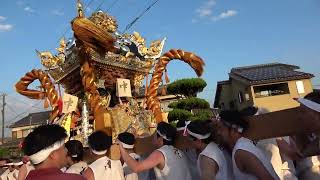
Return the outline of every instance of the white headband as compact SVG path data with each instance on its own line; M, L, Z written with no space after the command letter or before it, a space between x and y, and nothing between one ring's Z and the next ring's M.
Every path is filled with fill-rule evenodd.
M56 142L52 145L46 148L41 150L34 154L30 156L29 155L30 161L34 164L38 164L42 162L47 159L51 152L52 152L58 149L64 145L64 139Z
M320 104L317 103L307 99L303 98L298 98L297 101L302 104L311 109L315 111L320 112Z
M74 158L79 156L76 154L75 155L71 155L71 157L75 157Z
M185 127L180 127L176 129L178 130L177 131L185 130Z
M161 133L161 132L157 130L157 134L158 134L164 139L168 141L171 141L172 139L165 137L167 136Z
M191 132L188 128L187 130L188 134L198 139L202 140L203 139L208 139L206 138L210 137L211 133L208 133L204 135L199 134Z
M240 133L244 132L243 131L243 128L240 127L234 124L228 123L230 122L223 121L224 124L229 127L235 129Z
M183 135L183 136L187 136L187 126L192 122L190 121L186 121L185 124Z
M98 151L91 149L92 152L97 155L104 155L108 152L106 151L108 150Z
M23 165L23 162L21 161L13 164L15 165L13 166L19 166Z
M122 142L120 140L120 144L121 143L123 148L128 149L133 149L134 148L134 144L130 145Z

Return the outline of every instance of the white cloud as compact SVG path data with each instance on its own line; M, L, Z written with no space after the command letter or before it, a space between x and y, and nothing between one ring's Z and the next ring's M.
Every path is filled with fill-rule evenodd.
M0 32L7 31L8 31L12 30L13 26L14 25L8 24L0 24Z
M214 21L218 21L224 19L234 16L238 14L238 12L234 10L228 10L225 12L223 12L217 16L213 16L211 19Z
M0 16L0 21L2 21L6 20L6 17Z
M53 14L57 16L62 16L65 14L63 12L57 9L55 10L53 10L52 13Z
M13 26L13 25L5 23L0 23L0 32L8 31L12 30ZM6 19L6 17L2 16L0 16L0 22L3 21L7 20Z
M24 9L24 11L31 13L34 13L36 11L29 6L26 6Z
M213 7L215 6L216 2L215 0L209 0L205 2L201 7L196 10L197 13L200 18L211 16L212 14Z
M202 19L203 20L207 20L216 22L217 21L231 17L236 15L239 13L235 10L228 10L217 15L214 14L213 8L214 8L216 4L216 0L207 0L197 9L196 10L197 17L192 18L191 22L194 23L195 23Z

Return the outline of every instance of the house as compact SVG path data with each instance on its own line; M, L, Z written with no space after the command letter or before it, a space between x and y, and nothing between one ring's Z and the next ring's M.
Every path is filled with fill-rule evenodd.
M292 98L302 97L314 90L310 79L314 77L313 74L297 71L300 67L292 65L279 63L273 63L269 64L264 64L251 66L232 68L229 74L229 80L223 81L219 81L217 84L214 107L229 110L240 110L250 106L263 107L271 111L276 111L296 107L300 105Z
M49 118L51 111L45 111L43 112L30 113L25 117L17 121L9 126L9 128L11 128L12 135L12 139L20 139L24 138L36 127L43 124L46 124Z

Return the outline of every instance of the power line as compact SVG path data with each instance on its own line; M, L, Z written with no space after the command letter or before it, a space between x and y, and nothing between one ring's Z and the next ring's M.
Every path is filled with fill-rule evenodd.
M106 11L109 12L112 8L119 0L114 0L113 2Z
M11 94L9 97L13 98L13 99L22 103L26 105L30 105L30 104L13 96ZM34 108L40 109L42 108L38 108L36 107Z
M68 26L70 25L68 25L65 30L61 36L59 36L59 38L57 42L58 43L60 43L60 39L64 37L68 31L69 30ZM84 6L84 12L86 12L87 8L90 8L88 7L92 4L93 0L91 0L88 4Z
M36 106L37 106L41 103L43 102L41 100L40 102L32 106L27 110L23 112L12 118L8 121L6 122L11 122L15 120L17 118L24 114L29 112L30 110Z
M132 27L141 17L155 5L159 0L156 0L150 5L138 16L130 23L127 25L123 32L124 33Z
M18 114L11 106L12 105L6 104L9 109L13 112L14 112L15 115L19 115Z

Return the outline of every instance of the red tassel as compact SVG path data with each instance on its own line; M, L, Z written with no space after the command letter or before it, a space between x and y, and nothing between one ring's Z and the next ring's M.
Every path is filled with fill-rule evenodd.
M58 105L59 113L61 116L63 107L63 102L61 92L61 88L59 83L58 85L58 90L59 94Z

